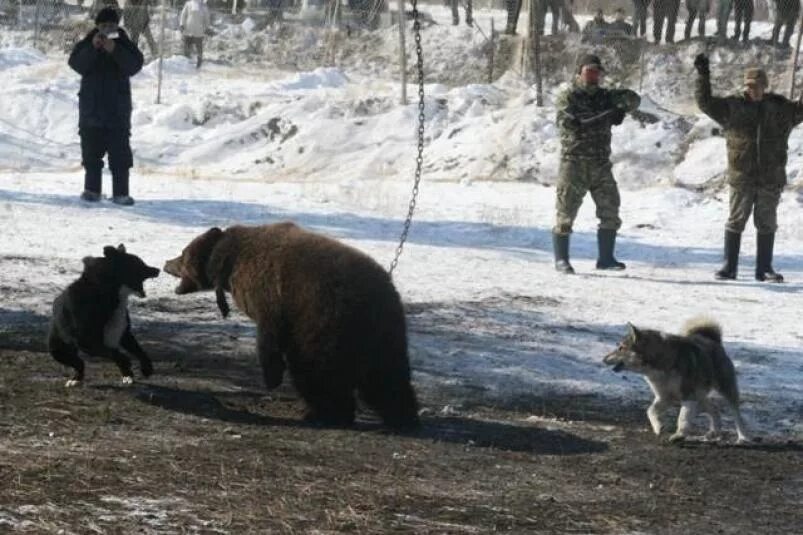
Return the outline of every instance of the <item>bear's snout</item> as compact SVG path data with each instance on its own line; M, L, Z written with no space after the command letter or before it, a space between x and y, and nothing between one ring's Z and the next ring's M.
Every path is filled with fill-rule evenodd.
M169 260L165 263L163 268L164 272L176 277L181 277L180 269L181 263L181 256L173 259Z

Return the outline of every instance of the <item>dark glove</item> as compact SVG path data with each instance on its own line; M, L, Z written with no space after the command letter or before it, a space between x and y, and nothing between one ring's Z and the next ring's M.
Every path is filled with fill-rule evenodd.
M694 65L697 71L701 75L706 76L710 75L709 60L707 56L703 53L697 55L694 61Z
M624 119L626 114L625 110L620 108L616 108L611 114L611 120L612 124L617 125L621 124Z

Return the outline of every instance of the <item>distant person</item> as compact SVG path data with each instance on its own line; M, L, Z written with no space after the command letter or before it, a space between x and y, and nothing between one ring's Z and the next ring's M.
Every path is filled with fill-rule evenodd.
M459 13L458 9L460 1L464 3L465 15L465 21L466 25L471 26L473 25L473 6L472 4L473 0L448 0L451 8L452 20L452 25L459 25Z
M563 5L562 0L532 0L533 4L536 8L536 24L540 35L543 35L545 31L545 25L547 9L551 12L552 17L551 22L553 36L559 32L559 28L561 12Z
M687 0L686 5L688 14L688 18L686 23L684 35L685 39L690 39L695 19L696 17L698 20L698 37L705 37L706 33L706 19L710 8L711 0Z
M634 29L632 25L626 22L626 17L624 9L618 7L615 12L615 20L609 25L609 29L619 37L627 36L628 37L634 35Z
M131 97L130 78L140 71L143 65L143 54L119 26L119 14L114 8L102 8L95 17L95 28L73 48L68 61L71 68L81 75L79 98L79 133L81 142L82 162L85 171L84 190L80 197L86 201L93 202L101 200L103 156L107 154L113 181L113 202L122 205L131 205L135 202L129 194L129 172L133 162L130 140L132 102Z
M522 0L505 0L505 4L507 13L507 20L505 34L510 35L515 35L522 5Z
M674 43L675 27L679 10L680 0L656 0L653 6L653 16L654 18L653 35L655 43L660 43L662 36L664 23L666 23L665 42L669 44Z
M638 37L644 37L646 34L647 14L650 0L633 0L634 9L633 22L635 28L635 32Z
M205 3L201 0L188 0L180 13L179 28L182 34L184 55L189 58L191 53L191 48L195 48L197 56L196 68L200 68L203 60L203 40L207 30L211 25L211 20L209 11Z
M556 270L565 274L573 274L574 270L569 261L569 241L575 219L585 196L589 191L596 206L596 213L600 221L597 236L599 255L595 267L602 270L624 270L626 265L614 257L616 234L621 225L619 216L620 196L617 184L612 173L611 152L611 127L622 123L626 114L638 108L640 101L639 95L628 89L609 89L601 86L604 71L599 56L587 55L580 59L574 83L559 95L556 105L561 144L561 158L556 189L556 222L553 228L553 242Z
M717 28L716 35L719 41L725 41L727 38L727 30L728 22L733 6L733 0L717 0L717 10L716 14L717 18Z
M594 17L591 21L587 22L583 29L582 33L581 42L586 42L601 43L608 31L610 25L605 19L603 9L598 9Z
M560 10L560 17L563 24L568 30L569 32L578 33L580 32L579 25L573 15L574 0L560 0L561 7Z
M123 12L123 24L127 31L132 42L138 46L139 36L144 35L150 49L152 56L158 56L158 51L156 43L149 26L150 20L150 16L148 6L148 0L127 0Z
M795 28L796 23L800 12L801 4L800 0L774 0L776 5L775 10L775 20L771 39L771 43L776 46L781 46L788 49L790 45L790 40ZM781 29L785 27L782 42L781 39Z
M735 27L735 33L733 39L737 41L741 38L746 44L749 40L750 28L754 13L754 4L753 0L736 0L734 5ZM742 24L744 29L742 30Z
M772 264L775 235L777 228L777 208L787 181L786 170L789 137L794 127L803 122L803 103L790 101L783 96L768 91L768 78L764 69L750 68L744 72L744 93L723 97L712 96L709 61L705 54L699 54L693 62L698 73L695 96L700 110L724 127L728 159L727 176L730 189L729 216L725 227L724 248L725 264L714 274L718 280L736 279L742 233L751 214L756 228L756 251L755 280L782 283L782 275L774 271Z

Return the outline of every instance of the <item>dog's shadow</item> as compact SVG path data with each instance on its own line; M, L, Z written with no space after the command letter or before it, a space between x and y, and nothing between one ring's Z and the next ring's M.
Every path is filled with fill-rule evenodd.
M601 453L608 450L607 443L587 439L559 430L548 430L525 425L452 416L446 417L425 416L419 429L398 434L404 437L456 444L466 447L490 448L508 451L555 455L571 455ZM258 403L265 395L254 392L220 392L185 390L148 384L135 389L134 396L138 400L161 409L179 412L210 420L216 420L234 424L316 429L323 427L300 419L271 416L252 412L242 408L229 406L228 401L241 402L245 399L252 403ZM360 432L392 433L374 419L365 419L362 414L350 429Z

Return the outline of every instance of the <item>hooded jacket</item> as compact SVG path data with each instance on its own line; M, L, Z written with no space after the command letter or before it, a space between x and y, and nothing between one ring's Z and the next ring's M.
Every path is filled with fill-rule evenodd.
M99 30L93 29L85 38L75 45L70 55L68 62L71 68L82 76L79 94L79 128L119 128L129 131L132 107L130 78L141 70L144 60L141 52L128 37L124 30L120 29L113 52L109 53L102 49L98 50L93 47L92 40Z

